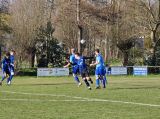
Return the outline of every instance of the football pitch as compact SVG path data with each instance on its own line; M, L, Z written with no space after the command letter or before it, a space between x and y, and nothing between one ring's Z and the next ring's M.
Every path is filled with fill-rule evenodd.
M11 86L6 86L6 78L3 82L2 86L0 86L0 119L160 119L160 77L127 77L123 76L119 77L107 77L108 84L106 85L106 89L95 89L96 85L95 77L91 77L94 82L91 86L92 90L88 90L88 89L80 77L80 79L82 86L78 87L78 84L71 75L70 77L42 77L38 78L30 77L14 77Z

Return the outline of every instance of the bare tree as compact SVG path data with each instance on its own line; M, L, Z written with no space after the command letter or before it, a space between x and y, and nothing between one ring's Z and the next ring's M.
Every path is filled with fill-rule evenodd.
M46 2L48 1L40 0L21 0L23 1L16 0L12 0L12 7L11 11L13 15L13 20L11 21L11 25L13 29L13 35L14 39L13 41L18 48L19 46L21 50L22 48L21 52L24 52L28 54L29 62L29 66L30 68L34 66L34 55L36 51L36 45L39 40L38 36L40 29L40 27L42 27L46 26L47 22L47 20L49 17L48 13L46 9ZM15 43L19 42L18 43L18 44Z

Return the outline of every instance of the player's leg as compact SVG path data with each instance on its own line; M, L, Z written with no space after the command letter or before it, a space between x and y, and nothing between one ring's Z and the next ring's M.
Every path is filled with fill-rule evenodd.
M97 86L96 89L100 89L99 76L99 69L97 68L96 67L95 74Z
M3 71L4 76L2 78L0 82L0 85L2 85L2 82L6 77L7 76L6 71Z
M11 72L10 70L11 73L9 81L10 86L11 85L11 81L14 75L14 67L11 67Z
M87 81L91 81L92 84L93 82L89 76L89 75L88 71L86 71L84 72L85 78ZM88 87L90 91L91 89L90 84ZM89 83L88 82L88 84L89 84Z
M10 77L10 72L8 70L7 74L7 78L8 76L6 85L10 85L7 83L9 83Z
M103 78L106 84L108 83L106 77L105 78L106 70L104 67L104 74Z
M84 77L85 75L84 73L83 77L85 83L89 90L91 90L91 88L87 80L87 78L89 79L89 77L86 77L88 78Z
M76 75L78 71L78 67L73 67L73 72L72 70L73 76L78 83L78 88L81 84L82 85L80 81L79 80L79 79Z
M102 80L100 76L99 77L100 83L102 83Z
M99 69L99 73L101 77L103 85L103 88L105 88L105 79L104 81L103 77L105 74L104 75L104 70L105 69L101 68Z
M88 71L85 71L85 76L88 82L89 80L91 83L92 85L93 83L93 82L91 78L90 79Z
M106 84L108 84L107 80L105 76L103 76L103 78Z

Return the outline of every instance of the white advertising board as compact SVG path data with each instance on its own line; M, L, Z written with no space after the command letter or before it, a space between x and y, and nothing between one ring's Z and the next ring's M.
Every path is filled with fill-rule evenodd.
M39 76L69 76L69 68L38 68L37 66L37 79L38 77Z
M0 70L0 77L3 77L4 76L3 71L4 70Z
M104 75L108 75L108 67L105 67L106 71L106 74Z
M111 67L111 75L127 75L127 67Z

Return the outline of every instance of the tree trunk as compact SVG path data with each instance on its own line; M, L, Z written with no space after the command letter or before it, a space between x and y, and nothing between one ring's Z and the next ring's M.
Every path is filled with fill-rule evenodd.
M117 49L116 54L116 59L120 58L119 57L119 50L120 49L116 48Z
M122 66L127 66L128 60L128 52L125 52L124 50L123 55Z
M154 67L155 65L156 56L155 58L156 47L156 38L155 37L156 31L151 31L151 35L152 47L150 50L151 54L152 64Z
M29 68L33 68L34 66L34 53L27 54L29 55Z
M80 2L82 0L77 0L77 15L78 29L77 37L78 43L78 54L79 52L81 56L82 53L81 46L82 32L82 27L80 25L80 8L79 10Z
M2 60L1 57L1 45L0 48L0 60Z

